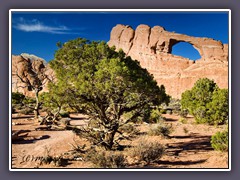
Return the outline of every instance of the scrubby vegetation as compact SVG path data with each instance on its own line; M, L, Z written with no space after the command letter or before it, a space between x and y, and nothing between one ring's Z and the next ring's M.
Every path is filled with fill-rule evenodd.
M169 125L167 125L163 123L159 124L155 124L151 126L149 132L148 130L148 135L153 136L161 136L165 138L168 138L169 136L172 131L172 127Z
M182 109L187 109L191 115L192 114L195 118L197 123L206 123L210 125L216 125L223 124L227 123L228 119L228 90L226 89L220 89L215 82L206 78L202 78L204 79L199 79L194 85L194 87L190 90L185 91L182 95L181 103L182 107Z
M93 167L98 168L125 168L127 165L127 161L125 156L120 152L108 151L103 150L100 150L96 151L90 151L88 159L92 162L93 166Z
M144 163L148 164L155 161L160 159L163 156L164 152L164 147L158 142L154 141L150 141L145 138L142 138L137 145L133 148L132 153L132 157L136 158L138 161L139 162L146 162Z
M28 97L19 92L12 92L12 113L18 112L24 114L32 114L34 111L34 107L36 102L34 98Z
M22 93L16 92L12 92L12 104L14 105L19 104L23 104L23 99L24 101L25 97Z
M215 150L224 152L222 151L228 151L228 131L224 131L222 132L218 132L214 135L211 138L211 145L214 149Z

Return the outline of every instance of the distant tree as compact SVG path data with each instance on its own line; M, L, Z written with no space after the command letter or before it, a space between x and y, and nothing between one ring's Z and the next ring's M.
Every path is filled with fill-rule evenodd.
M200 79L195 83L193 88L182 93L181 103L182 109L186 109L190 112L189 113L193 115L198 123L218 124L222 124L226 122L228 117L228 90L224 89L220 89L214 81L207 78L203 78L201 79Z
M46 73L47 69L44 60L35 56L26 54L21 54L21 59L15 64L13 64L13 68L14 70L13 75L17 76L23 86L21 86L17 84L18 87L27 88L28 91L33 91L35 96L36 102L34 109L34 114L35 118L38 118L40 105L39 98L39 92L42 91L44 85L50 80L50 76L47 76Z
M160 103L169 101L169 96L166 95L165 90L163 86L159 87L153 77L153 76L148 73L147 70L140 67L139 62L133 60L129 57L125 57L124 51L116 52L114 48L110 48L105 42L95 42L79 38L65 43L56 52L55 59L49 63L57 75L58 83L62 84L61 91L63 88L68 96L73 97L68 99L67 104L79 110L90 117L90 121L87 127L84 127L75 131L77 133L86 138L95 145L101 145L107 149L111 149L118 144L121 139L128 138L124 133L120 131L120 127L131 122L137 117L143 115L145 105L159 105ZM123 114L131 112L131 117L127 118L123 118ZM57 95L58 89L54 90Z

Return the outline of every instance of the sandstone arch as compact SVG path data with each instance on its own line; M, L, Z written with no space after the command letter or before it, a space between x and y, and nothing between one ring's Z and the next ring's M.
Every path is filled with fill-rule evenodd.
M147 25L140 25L134 30L129 26L121 25L117 25L112 29L109 42L108 43L109 46L115 46L117 50L121 48L129 56L139 61L142 67L146 68L155 78L159 85L163 84L166 88L166 92L174 98L180 98L182 93L186 90L191 89L194 84L199 78L206 77L215 81L220 88L228 88L228 45L211 38L199 37L195 37L167 31L161 26L155 26L152 28ZM199 52L201 59L195 62L191 61L187 58L171 54L172 48L174 44L179 42L186 42L190 44Z
M176 48L177 45L181 44L185 45L183 46L189 45L187 49L187 50L191 50L191 52L196 53L198 54L200 58L197 59L200 59L202 58L200 53L199 49L192 44L188 42L183 41L179 41L173 40L170 39L169 53L174 54L173 51L174 47ZM189 57L183 56L186 58L190 58L188 59L193 60L195 61L196 59L191 59L189 55Z

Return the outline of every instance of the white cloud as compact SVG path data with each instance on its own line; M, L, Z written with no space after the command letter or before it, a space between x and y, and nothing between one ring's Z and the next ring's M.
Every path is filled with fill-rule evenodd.
M19 20L13 27L16 29L27 32L40 32L56 34L77 34L79 33L72 32L72 30L65 26L49 26L44 24L40 22L36 19L30 20L31 21L26 21L25 19L21 17Z

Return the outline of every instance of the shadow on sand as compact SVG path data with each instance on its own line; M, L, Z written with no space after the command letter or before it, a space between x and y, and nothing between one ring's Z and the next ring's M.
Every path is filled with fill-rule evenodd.
M169 168L169 166L174 166L183 165L187 166L188 165L192 165L204 163L207 159L201 159L203 160L189 161L190 160L184 161L176 161L160 160L156 161L153 163L148 164L146 165L142 165L138 163L132 165L130 168L137 168L154 169L158 169Z
M14 120L19 119L27 119L34 118L34 115L22 115L20 116L12 116L12 119L16 119Z
M47 135L44 135L38 138L28 139L25 140L25 139L17 141L13 141L12 144L27 144L34 143L39 140L49 139L51 136Z
M211 136L203 136L197 134L197 133L193 133L187 136L170 136L170 138L183 139L190 139L189 141L173 143L168 144L167 151L168 154L171 155L178 156L181 152L186 151L195 153L200 152L205 152L213 150L213 149L210 142L211 140Z

